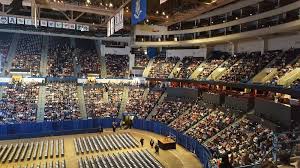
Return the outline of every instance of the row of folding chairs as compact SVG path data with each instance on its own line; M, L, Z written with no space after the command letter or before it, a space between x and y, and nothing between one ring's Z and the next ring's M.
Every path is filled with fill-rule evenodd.
M84 158L79 158L78 163L79 168L125 168L123 167L130 168L163 168L163 166L147 151L141 150L142 151L126 152L103 156L93 156L89 158L88 157Z
M9 162L15 162L27 160L32 160L30 159L36 160L37 158L42 159L44 158L42 157L49 158L47 157L53 158L54 156L58 158L59 157L63 157L64 155L64 140L62 139L57 139L55 140L46 140L38 142L24 142L17 144L10 144L0 145L0 159L2 163Z
M65 160L61 161L52 161L44 163L33 164L29 164L24 166L19 166L16 168L66 168L66 164Z
M139 144L130 134L126 133L123 133L119 134L112 134L96 136L82 137L74 138L73 141L76 153L77 154L91 153L103 151L108 151L125 149L139 147Z

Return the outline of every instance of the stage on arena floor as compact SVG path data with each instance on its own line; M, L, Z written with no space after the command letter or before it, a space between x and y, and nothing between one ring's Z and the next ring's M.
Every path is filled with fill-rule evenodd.
M166 138L162 138L158 140L158 144L161 149L165 150L176 149L176 142L172 139L168 137L164 137Z

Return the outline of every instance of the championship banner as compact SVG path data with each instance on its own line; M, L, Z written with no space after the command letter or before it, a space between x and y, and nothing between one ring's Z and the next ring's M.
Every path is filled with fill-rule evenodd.
M17 18L17 24L24 24L24 18Z
M69 28L69 24L67 23L63 23L63 27L64 29L68 29Z
M111 35L115 34L114 33L114 29L115 31L114 26L114 18L115 17L111 18L110 23L111 21L110 25Z
M131 24L134 25L135 25L142 21L146 19L147 15L147 0L132 0L132 9Z
M0 24L8 24L8 17L6 16L0 16Z
M53 21L48 21L48 27L55 27L55 22Z
M9 17L9 23L12 24L16 24L16 17Z
M74 30L75 30L75 24L69 23L69 27L67 28Z
M47 27L47 21L45 20L41 20L41 26L46 27ZM49 27L50 27L50 26L49 25Z
M116 32L124 28L124 17L123 19L124 13L124 8L120 10L120 12L115 15L115 27L114 25L115 29L115 33Z
M83 31L89 31L89 26L87 25L83 25L82 27Z
M82 31L83 31L83 29L82 25L78 24L77 25L77 30Z
M110 21L108 21L107 24L107 37L110 37L111 36L111 32L110 27L111 29L110 25Z
M32 25L32 19L25 19L25 25Z
M55 27L58 28L62 28L62 22L55 22Z

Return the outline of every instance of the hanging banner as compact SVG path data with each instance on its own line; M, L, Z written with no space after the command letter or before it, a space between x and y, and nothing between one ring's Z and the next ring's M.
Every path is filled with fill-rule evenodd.
M55 22L53 21L48 21L48 27L53 27L54 29L55 25Z
M87 25L83 25L82 28L83 30L81 31L89 31L89 26Z
M47 27L47 21L45 20L41 20L41 26L46 27ZM50 27L50 26L49 25L49 27Z
M25 25L32 25L32 19L25 19Z
M111 33L109 34L113 35L114 33L114 18L115 17L111 18L110 23L110 27Z
M8 24L8 17L6 16L0 16L0 24Z
M62 28L62 22L55 22L55 27L58 28Z
M16 24L16 17L9 17L9 23L12 24Z
M132 6L132 10L131 23L133 25L135 25L142 21L146 19L147 15L147 0L132 0L131 2Z
M160 0L160 4L164 3L168 0Z
M24 18L17 18L17 24L24 24Z
M64 29L68 29L69 28L69 24L67 23L63 23L63 27Z
M75 30L75 24L69 23L69 27L67 28L74 30Z
M82 31L83 31L83 29L82 25L78 24L77 25L77 30Z
M107 23L107 37L110 37L111 36L111 32L110 27L111 29L110 22L109 20Z
M115 15L115 27L114 25L115 29L115 33L116 32L124 28L124 17L123 19L124 13L124 8L120 10L120 12Z

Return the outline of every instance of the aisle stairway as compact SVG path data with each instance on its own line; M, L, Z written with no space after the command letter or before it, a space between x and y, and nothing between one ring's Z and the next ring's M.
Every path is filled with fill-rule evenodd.
M77 56L79 55L79 51L80 50L76 49L72 52L73 60L74 74L75 78L76 76L77 78L80 73L81 71L81 66L78 62L78 58ZM71 46L72 48L76 48L76 43L74 38L70 38L71 42Z
M45 102L46 104L46 87L44 86L40 86L39 89L38 103L37 118L37 122L43 122L44 120Z
M175 74L178 74L181 68L178 67L183 63L180 61L179 60L176 64L168 77L169 78L175 78L173 77L177 75Z
M198 75L203 71L203 67L207 66L206 65L206 63L204 62L202 63L201 63L191 75L189 78L190 79L197 79Z
M95 42L97 53L100 58L101 68L101 78L106 78L107 76L106 64L105 55L101 55L101 45L99 40L96 40Z
M126 109L126 105L128 100L128 94L129 90L128 86L125 86L123 92L122 99L119 111L119 116L117 117L121 118L122 116L122 115Z
M278 84L283 86L287 86L291 85L294 81L300 78L300 68L296 68L290 72L287 73L282 77L278 80Z
M77 86L77 96L78 94L79 107L81 114L82 119L86 120L87 119L87 115L85 103L84 96L83 86L81 85L82 86Z
M40 71L42 77L47 76L47 67L48 57L49 41L49 36L43 36L42 51L41 58L40 67Z
M148 77L150 73L150 71L153 65L155 59L150 59L150 61L149 61L147 66L144 70L143 75L143 77Z
M145 100L146 100L148 95L150 91L149 87L148 89L147 87L144 91L142 99Z
M11 69L13 58L15 57L16 53L16 51L18 43L20 36L20 34L16 33L15 33L13 37L12 43L9 49L7 59L7 64L6 62L3 66L3 71L2 75L6 75L4 73L5 71L9 71Z
M161 105L164 101L165 97L167 97L167 92L164 92L155 106L149 114L146 119L148 120L152 119L152 117L156 115L158 111L157 112L159 105Z

